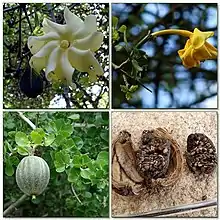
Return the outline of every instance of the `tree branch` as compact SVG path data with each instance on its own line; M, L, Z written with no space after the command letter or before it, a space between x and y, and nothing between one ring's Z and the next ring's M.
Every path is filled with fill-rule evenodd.
M73 186L73 182L71 185L71 189L73 194L76 198L80 204L83 204L76 193L74 187Z
M30 125L30 126L34 131L36 128L36 126L25 116L24 116L22 112L18 112L19 116L26 122Z
M21 196L16 202L12 204L3 212L3 216L5 217L6 216L12 212L21 204L25 201L28 196L28 195L25 194Z

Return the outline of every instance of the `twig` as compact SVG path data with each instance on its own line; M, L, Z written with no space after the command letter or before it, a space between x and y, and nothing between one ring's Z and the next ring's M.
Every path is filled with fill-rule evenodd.
M30 125L30 126L34 131L36 128L36 126L25 116L24 116L22 112L18 112L19 116L26 122Z
M143 217L141 218L148 217L159 217L172 216L173 214L177 214L190 212L203 209L207 209L209 207L217 206L217 198L212 199L207 201L199 202L191 204L181 205L179 206L162 209L148 212L144 213L140 213L127 215L117 215L112 217L118 218L120 217L122 218L126 218Z
M116 70L120 70L122 72L127 76L132 79L136 80L141 86L147 90L152 93L152 92L153 91L148 88L138 80L129 75L127 72L120 68L121 69L117 69L118 66L112 62L112 65L115 70L115 66L116 68Z
M28 196L28 195L25 194L21 196L16 202L12 204L3 212L3 216L5 216L9 214L15 210L19 205L25 201Z
M140 40L136 45L136 48L138 48L145 43L150 39L152 38L151 31L149 30L146 36L145 36L141 39Z
M77 195L73 186L73 182L71 185L71 188L72 192L80 204L83 204Z
M20 63L21 61L21 55L22 57L21 51L22 51L21 47L22 41L21 22L22 11L22 7L20 4L19 17L19 38L18 41L19 41L18 45L19 43L18 48L18 55L17 58L18 56Z
M18 5L16 6L14 6L9 8L5 8L3 11L5 14L5 12L9 12L17 9L21 6Z
M24 9L25 16L27 20L31 33L33 32L32 26L26 9L26 4L23 5L23 11ZM21 18L20 19L21 21Z

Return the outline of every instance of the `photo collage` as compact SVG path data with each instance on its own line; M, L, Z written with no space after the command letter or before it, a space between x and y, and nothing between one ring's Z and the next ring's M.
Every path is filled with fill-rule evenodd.
M23 3L4 1L2 5L2 105L1 109L2 121L2 203L2 218L84 218L112 219L117 218L152 218L156 217L171 218L218 218L218 137L219 133L218 76L218 3L160 3L152 1L140 3L102 1L104 2L35 2Z

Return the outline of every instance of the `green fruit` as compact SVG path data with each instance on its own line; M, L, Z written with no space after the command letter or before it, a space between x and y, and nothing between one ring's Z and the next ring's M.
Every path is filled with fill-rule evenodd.
M16 180L17 184L21 191L28 195L38 195L42 193L46 188L49 182L50 176L50 170L48 165L45 160L39 157L35 156L26 156L28 157L24 157L18 165L18 166L16 170Z

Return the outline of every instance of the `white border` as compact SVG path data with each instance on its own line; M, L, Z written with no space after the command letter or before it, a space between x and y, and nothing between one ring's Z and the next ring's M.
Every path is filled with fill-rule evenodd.
M19 111L40 112L61 111L65 112L69 111L76 112L109 112L109 140L111 140L112 134L111 130L112 120L111 116L112 112L121 111L127 111L138 112L143 111L147 112L158 111L164 112L168 111L173 112L180 112L185 111L190 112L190 111L194 112L205 111L210 111L219 112L219 101L217 110L207 109L168 109L161 110L155 109L148 109L140 110L142 109L137 110L129 109L117 110L111 109L112 99L112 93L111 95L112 86L111 69L112 71L111 62L111 22L111 16L110 15L109 21L110 26L109 31L110 31L109 40L109 69L110 73L109 80L109 101L110 109L65 109L33 109L19 109ZM1 45L0 43L1 53L0 51L2 63L0 62L1 91L0 100L1 105L0 114L0 131L1 133L0 138L0 142L2 145L0 148L0 161L1 159L0 179L1 189L0 194L2 199L1 206L1 213L0 219L3 219L3 116L3 112L13 111L11 112L18 111L14 109L12 110L4 110L3 107L3 30L3 4L1 4L1 22L0 26L1 30ZM200 0L194 0L193 2L181 0L179 1L169 0L171 1L162 0L158 1L152 0L139 0L136 2L133 0L80 0L82 1L77 0L71 2L78 3L109 3L109 16L111 13L111 3L178 3L208 3L208 1ZM111 141L109 141L109 181L111 181ZM109 184L109 218L112 219L111 214L111 184ZM42 3L42 2L49 3L60 3L60 0L48 0L50 1L35 0L34 3ZM30 0L20 0L19 3L32 3L34 2ZM17 3L19 2L15 0L7 1L0 1L3 3ZM63 218L46 218L49 219L81 219L79 218ZM218 6L218 24L220 23L219 8L219 3ZM220 140L219 124L218 126L218 140ZM70 0L63 0L62 3L70 3ZM209 3L218 3L220 2L215 0ZM218 34L218 47L220 44L220 39ZM220 83L218 80L218 88L220 88ZM220 162L220 158L218 157L218 165ZM219 202L220 196L218 192L218 200ZM24 218L27 219L38 219L33 217L34 218ZM15 219L23 219L21 218L12 218ZM218 149L218 155L219 157L219 147ZM217 33L220 33L219 28ZM175 219L173 218L165 218L168 219ZM99 219L105 219L103 218L96 218ZM218 70L219 68L219 62L218 64ZM218 207L218 213L219 211L219 205ZM10 218L4 218L5 220ZM211 219L210 217L206 219Z

